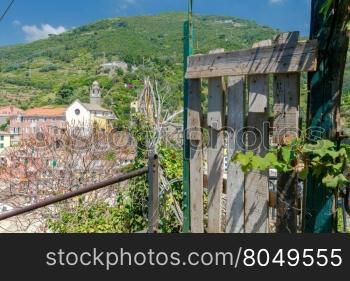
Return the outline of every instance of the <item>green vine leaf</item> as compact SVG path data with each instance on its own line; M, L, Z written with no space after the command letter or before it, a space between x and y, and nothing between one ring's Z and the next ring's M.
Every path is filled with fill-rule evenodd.
M283 147L282 150L282 155L284 162L288 163L289 161L290 163L291 157L292 152L290 148L286 147Z
M264 159L270 163L272 165L274 165L278 163L278 161L277 157L275 153L270 152L268 153L267 153Z
M334 189L341 185L349 182L345 177L345 176L341 174L336 176L328 174L327 176L322 179L322 182L326 187Z

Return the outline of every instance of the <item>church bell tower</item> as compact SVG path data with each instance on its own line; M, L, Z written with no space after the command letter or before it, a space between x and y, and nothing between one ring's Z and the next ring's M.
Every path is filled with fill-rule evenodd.
M94 104L101 105L102 101L101 93L101 89L98 82L96 81L95 81L92 86L90 90L90 104Z

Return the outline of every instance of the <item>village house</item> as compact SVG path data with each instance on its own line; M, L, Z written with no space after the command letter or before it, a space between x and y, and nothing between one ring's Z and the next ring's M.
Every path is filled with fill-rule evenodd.
M82 128L89 130L93 128L98 128L104 131L112 130L113 126L112 121L117 119L115 115L112 110L102 107L101 89L98 82L96 80L92 86L90 92L90 103L83 103L77 100L70 106L68 108L66 112L66 120L68 124L71 128L77 127Z
M6 124L7 124L11 117L13 117L23 113L23 110L20 109L14 106L10 105L9 106L1 107L0 110L0 126Z
M66 128L66 122L65 117L66 108L32 108L34 109L29 109L20 114L16 116L11 117L10 122L10 133L16 137L13 138L12 145L13 145L17 142L19 142L20 138L48 130L53 130L62 129Z
M119 69L126 73L130 71L133 72L137 70L137 67L129 65L125 62L121 61L113 61L115 62L110 62L101 64L100 66L99 73L115 72L115 71Z

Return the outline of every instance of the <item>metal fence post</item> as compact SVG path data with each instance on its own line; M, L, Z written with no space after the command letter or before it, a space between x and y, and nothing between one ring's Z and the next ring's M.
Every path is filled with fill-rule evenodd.
M149 171L148 174L149 186L149 190L148 211L149 225L148 232L151 233L156 233L158 232L159 224L159 160L158 156L153 154L149 158L149 163L148 167Z
M183 147L183 204L183 233L190 233L190 223L191 225L190 216L190 170L189 172L190 166L189 162L190 156L190 143L186 136L188 127L188 121L187 123L188 113L188 103L189 83L188 79L184 79L184 112L183 119L184 125L183 129L184 133L183 136L184 140ZM184 22L184 63L183 61L184 69L184 76L187 70L188 61L188 57L193 54L193 45L194 41L193 36L194 31L192 17L192 13L193 1L189 0L189 5L188 20Z

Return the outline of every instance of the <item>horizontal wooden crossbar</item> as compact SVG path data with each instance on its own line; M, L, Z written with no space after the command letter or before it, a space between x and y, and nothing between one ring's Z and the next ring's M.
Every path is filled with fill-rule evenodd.
M316 71L317 65L317 59L318 43L316 39L304 42L300 42L296 44L284 44L261 47L236 51L205 55L198 55L189 57L189 64L186 75L186 79L208 78L224 76L234 76L259 74L301 72L311 72Z

